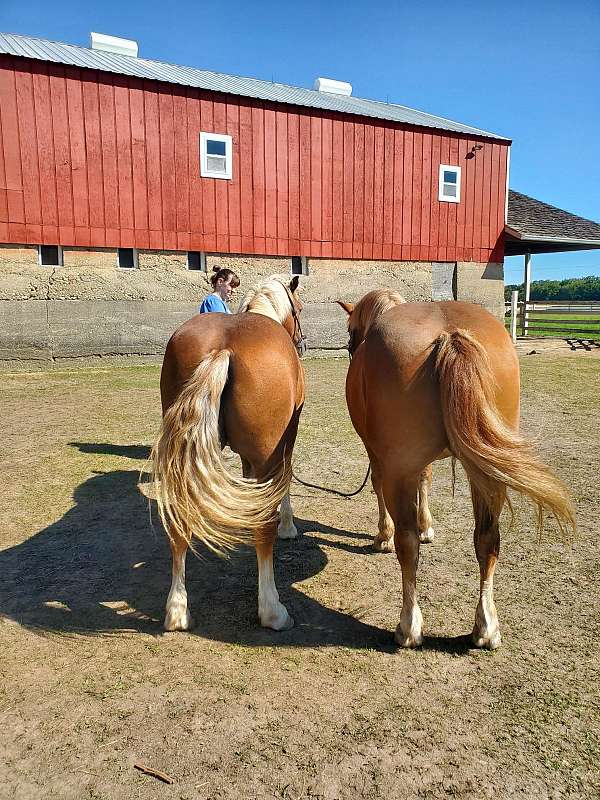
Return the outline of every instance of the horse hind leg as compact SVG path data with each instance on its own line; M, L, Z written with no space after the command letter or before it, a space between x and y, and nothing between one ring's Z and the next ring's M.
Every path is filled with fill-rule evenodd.
M279 524L277 527L277 536L281 539L295 539L298 535L298 530L294 523L294 513L291 505L289 489L284 496L279 507ZM255 472L250 462L246 459L242 457L242 473L245 478L254 478Z
M294 620L289 614L285 606L280 602L274 576L273 559L274 542L277 532L274 522L258 530L255 535L255 543L258 571L258 614L261 625L278 631L290 629L294 626ZM242 469L244 477L250 478L262 474L263 470L258 469L247 460L242 457ZM282 516L289 514L294 529L291 505L289 501L289 493L287 493L281 502ZM287 498L287 508L285 504Z
M188 544L182 538L170 538L170 543L172 555L172 581L170 591L167 599L164 625L165 631L188 630L194 626L194 621L189 612L187 593L185 583L185 566Z
M382 482L380 469L373 459L371 459L372 476L371 477L373 488L377 497L379 513L378 528L378 533L373 542L373 549L377 552L391 552L393 548L394 524L392 519L386 508L383 492Z
M497 649L501 642L498 618L493 593L493 577L498 558L500 545L499 520L506 494L505 488L498 483L492 496L484 499L480 491L471 484L471 490L475 520L474 543L480 571L480 591L472 637L476 647L491 649Z
M290 499L289 490L283 498L280 505L280 519L277 530L278 537L282 539L287 539L296 538L298 535L298 531L294 523L293 512Z
M419 557L420 541L417 518L417 496L418 476L414 478L405 478L384 484L385 500L394 520L395 528L394 541L397 557L401 566L403 603L399 622L395 635L396 642L403 647L418 647L423 643L422 626L422 615L417 599L416 580Z
M294 518L290 498L289 489L281 501L279 512L279 522L277 530L278 537L282 539L289 539L298 537L298 531L294 523ZM242 458L242 470L244 478L252 478L255 474L251 464L246 459Z
M298 537L298 531L294 523L294 518L291 503L289 489L281 502L279 512L279 522L277 532L278 537L282 539L289 539ZM249 478L254 477L254 471L250 463L246 460L242 458L242 468L244 477Z
M429 509L428 500L428 493L431 487L432 481L432 466L429 464L421 474L419 479L418 496L418 526L420 543L430 543L434 541L434 530L432 526L432 517Z
M273 559L273 549L276 532L274 522L259 531L255 539L258 570L258 613L261 625L278 631L290 629L294 624L294 620L289 614L286 608L280 601L274 578Z

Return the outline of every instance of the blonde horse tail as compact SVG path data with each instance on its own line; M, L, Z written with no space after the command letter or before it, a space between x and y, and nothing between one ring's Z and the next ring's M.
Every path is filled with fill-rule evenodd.
M252 534L275 519L278 504L287 491L291 476L290 460L284 458L271 478L263 483L239 477L231 472L222 453L219 425L221 397L228 378L230 355L228 350L212 351L200 362L175 401L165 412L158 438L152 450L152 483L140 485L142 493L155 498L161 519L171 541L183 539L192 549L194 537L214 551L220 554L252 539Z
M442 333L435 343L435 367L439 382L442 413L451 452L460 460L472 484L484 500L498 497L498 487L510 488L528 497L536 509L538 529L542 530L544 510L548 511L555 517L563 536L568 528L575 530L575 514L567 489L559 479L536 457L532 443L510 428L503 420L496 404L494 393L495 381L487 354L481 344L464 330Z

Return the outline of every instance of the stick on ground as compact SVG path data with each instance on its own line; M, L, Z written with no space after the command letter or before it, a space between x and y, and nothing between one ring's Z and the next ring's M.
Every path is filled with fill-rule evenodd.
M156 778L168 784L174 784L174 779L162 772L140 763L135 763L133 767L146 774Z

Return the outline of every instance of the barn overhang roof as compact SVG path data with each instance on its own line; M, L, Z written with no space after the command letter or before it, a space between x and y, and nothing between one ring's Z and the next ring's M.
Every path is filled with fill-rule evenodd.
M594 249L600 249L600 224L558 208L515 191L509 190L507 223L504 232L506 256Z
M345 114L356 115L491 139L510 145L511 139L467 125L396 104L335 94L250 78L230 75L104 51L22 35L0 33L0 53L149 80L153 80L227 94Z

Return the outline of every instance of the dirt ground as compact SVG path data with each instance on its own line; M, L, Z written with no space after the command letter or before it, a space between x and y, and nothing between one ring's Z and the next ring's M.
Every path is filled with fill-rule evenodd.
M549 337L540 337L529 336L525 337L518 337L516 343L517 352L521 355L565 355L569 354L577 356L585 354L588 358L593 357L600 358L600 338L591 340L589 339L579 339L575 338L561 339Z
M164 634L160 625L170 578L168 550L158 525L151 529L146 501L136 492L136 481L159 423L158 366L131 364L1 373L0 620L0 798L67 798L77 800L301 798L593 798L600 790L598 501L600 361L585 351L577 357L551 352L523 356L523 428L538 441L541 454L569 484L578 505L579 534L572 543L561 542L552 523L539 541L527 508L518 501L515 526L505 526L495 589L504 642L496 653L475 651L468 642L477 599L478 573L471 542L472 519L466 482L460 473L455 497L451 497L449 464L435 465L432 503L437 541L423 547L418 585L427 636L422 650L399 651L392 640L400 609L400 570L394 555L373 553L370 546L377 520L375 496L367 489L354 499L342 499L294 485L293 503L302 537L277 545L276 576L282 598L297 622L294 629L280 634L258 628L256 614L256 564L251 550L224 562L209 555L189 561L188 592L197 627L193 632ZM342 359L306 360L308 398L296 452L296 472L306 479L349 490L359 486L368 462L347 418L343 390L346 362ZM133 768L138 761L169 774L175 782L170 786Z

